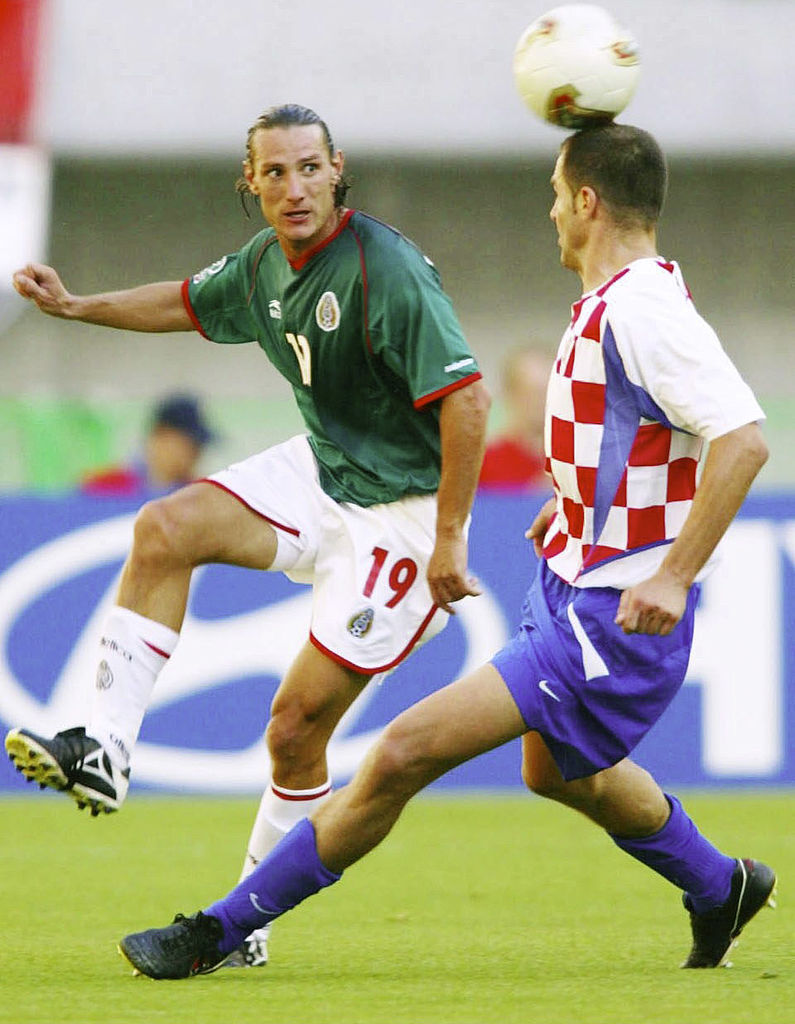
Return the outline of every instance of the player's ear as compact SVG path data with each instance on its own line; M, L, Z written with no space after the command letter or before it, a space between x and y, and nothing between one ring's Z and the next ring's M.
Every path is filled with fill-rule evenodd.
M252 194L258 194L258 191L254 184L254 178L252 166L249 160L245 159L242 164L243 175L247 183Z
M585 185L580 188L578 195L578 205L584 214L591 216L595 214L599 202L598 195L592 187Z
M335 177L338 182L341 177L343 172L345 158L343 151L337 149L330 161L335 173Z

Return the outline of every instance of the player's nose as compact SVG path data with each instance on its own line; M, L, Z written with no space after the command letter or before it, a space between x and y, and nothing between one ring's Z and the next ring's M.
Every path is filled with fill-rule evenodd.
M285 180L286 194L288 199L297 200L302 198L304 194L303 182L301 176L296 172L289 172L286 176Z

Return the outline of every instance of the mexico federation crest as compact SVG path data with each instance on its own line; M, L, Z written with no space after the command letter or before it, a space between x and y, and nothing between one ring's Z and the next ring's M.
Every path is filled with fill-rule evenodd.
M358 639L364 637L369 631L372 625L374 618L374 608L368 607L352 616L347 625L347 630L354 638Z
M96 688L99 690L106 690L110 688L113 682L113 675L107 661L103 659L99 664L96 679Z
M331 291L326 291L321 297L316 307L315 314L316 321L319 327L325 332L330 332L336 330L340 322L340 307L335 293Z

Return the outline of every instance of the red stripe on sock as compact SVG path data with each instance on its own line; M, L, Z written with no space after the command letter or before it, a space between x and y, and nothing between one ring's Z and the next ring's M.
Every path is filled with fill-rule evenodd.
M153 651L165 659L170 659L170 654L166 652L154 645L145 640L143 642Z
M326 795L330 792L331 788L330 783L324 790L317 792L313 792L309 794L299 793L287 793L278 789L273 783L271 786L272 791L277 797L286 801L307 801L316 799Z

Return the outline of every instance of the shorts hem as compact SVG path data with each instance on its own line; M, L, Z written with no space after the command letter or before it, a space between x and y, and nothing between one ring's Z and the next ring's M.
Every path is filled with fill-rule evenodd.
M255 508L239 494L237 493L227 485L210 477L204 477L195 482L209 484L227 493L238 501L240 504L275 528L283 531L295 537L300 537L300 531L294 527L281 523Z
M387 672L394 668L408 656L419 641L439 608L440 607L434 604L407 645L392 661L380 666L364 666L349 660L329 648L320 641L314 633L310 631L309 638L311 643L322 653L337 663L349 669L363 674L374 675Z

